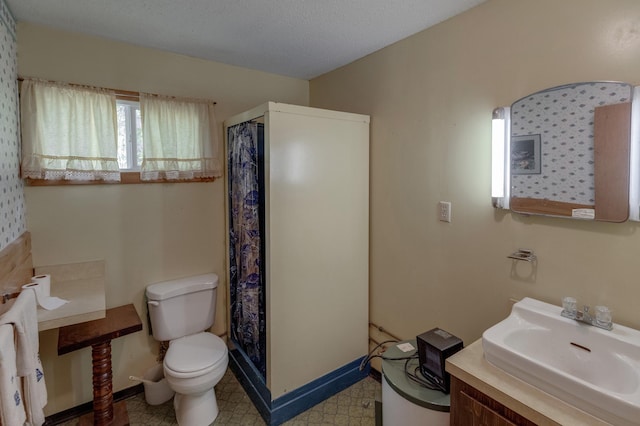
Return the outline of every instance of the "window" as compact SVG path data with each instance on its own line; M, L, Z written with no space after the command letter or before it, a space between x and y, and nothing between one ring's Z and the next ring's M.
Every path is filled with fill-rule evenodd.
M117 108L118 138L118 152L117 157L120 170L124 172L129 171L139 171L143 160L143 149L142 122L139 102L117 100L116 104Z
M39 80L24 79L21 89L22 159L22 176L31 180L29 184L46 185L74 182L79 183L107 182L138 183L144 181L209 181L221 176L219 153L218 132L214 109L215 102L199 99L187 99L132 92L126 92Z

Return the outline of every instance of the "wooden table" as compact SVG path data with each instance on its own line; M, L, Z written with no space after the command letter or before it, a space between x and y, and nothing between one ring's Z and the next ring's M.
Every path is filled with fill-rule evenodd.
M113 405L111 350L111 340L118 337L142 330L142 323L133 305L129 304L115 308L107 309L105 318L99 319L62 327L59 330L58 345L58 355L62 355L88 346L92 346L93 413L80 417L80 425L98 425L125 426L129 424L125 402L121 401Z

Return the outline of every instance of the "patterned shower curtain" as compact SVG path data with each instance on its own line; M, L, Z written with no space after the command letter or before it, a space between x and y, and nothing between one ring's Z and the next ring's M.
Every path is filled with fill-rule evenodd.
M229 205L231 325L233 338L248 356L256 368L266 377L264 293L261 252L261 208L260 165L258 137L258 124L249 122L244 122L228 129L228 177Z

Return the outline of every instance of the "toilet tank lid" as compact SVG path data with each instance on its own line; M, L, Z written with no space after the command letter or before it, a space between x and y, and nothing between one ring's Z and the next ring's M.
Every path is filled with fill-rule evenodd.
M162 300L192 292L216 288L218 284L218 276L214 273L210 273L201 275L172 280L164 281L149 285L146 289L147 298L151 300Z

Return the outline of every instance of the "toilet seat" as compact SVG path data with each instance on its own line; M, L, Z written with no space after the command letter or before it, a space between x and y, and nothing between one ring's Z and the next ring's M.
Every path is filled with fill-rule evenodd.
M196 334L182 337L170 342L170 346L165 355L164 363L165 373L168 369L170 374L177 378L189 378L203 375L214 370L222 363L226 369L225 359L228 360L226 343L219 337L209 332L204 332Z

